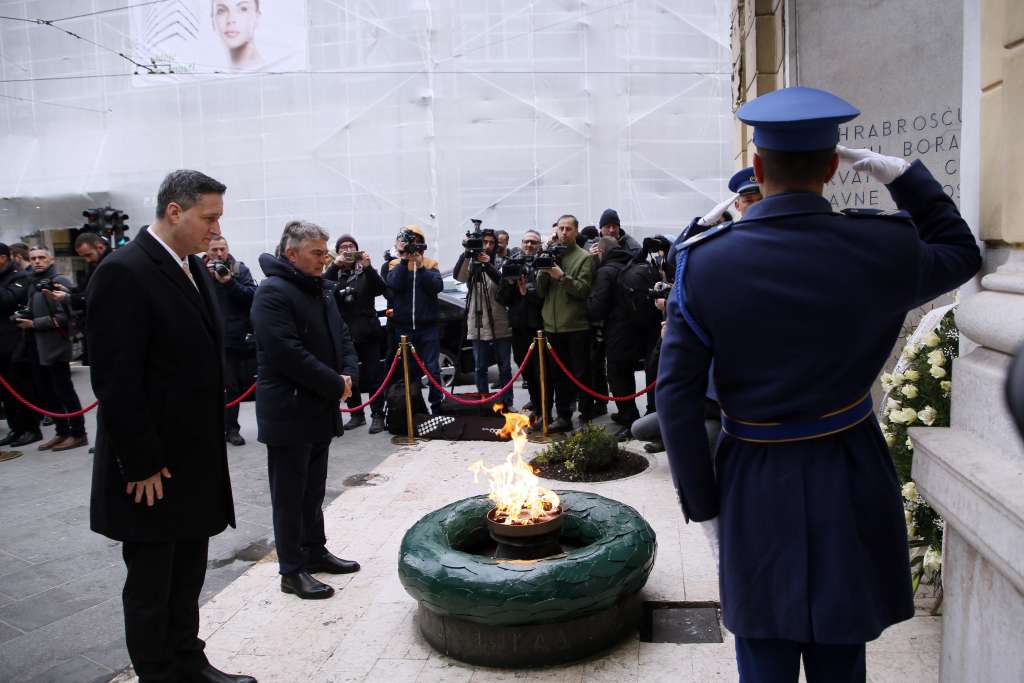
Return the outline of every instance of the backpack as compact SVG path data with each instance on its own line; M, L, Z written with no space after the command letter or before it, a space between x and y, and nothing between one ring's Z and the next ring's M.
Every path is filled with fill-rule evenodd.
M386 397L385 401L386 411L385 425L389 433L396 435L406 435L407 431L404 381L399 380L392 383L386 391ZM423 397L420 382L413 382L411 401L415 425L418 416L429 416L429 412Z
M657 265L645 258L639 258L632 261L620 271L616 279L616 285L622 297L621 310L625 312L624 319L631 325L646 327L660 324L662 317L660 312L655 306L649 291L658 282L662 281L662 274Z

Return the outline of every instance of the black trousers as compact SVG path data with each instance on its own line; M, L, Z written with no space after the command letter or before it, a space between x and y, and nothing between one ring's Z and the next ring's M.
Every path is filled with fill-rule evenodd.
M586 384L600 394L607 395L609 388L608 372L606 368L606 344L603 330L599 333L595 330L590 333L590 342L588 346L589 355L587 365L590 381ZM597 405L607 406L607 401L597 399L585 394L580 395L579 409L582 416L592 416Z
M327 552L322 506L325 495L329 442L281 445L268 445L268 465L275 539L280 574L291 574L304 568L308 562L317 560Z
M645 365L645 377L648 385L657 378L661 347L661 338L660 334L654 346L648 356ZM649 414L656 412L656 403L655 396L656 392L653 390L646 394L647 406L646 412Z
M5 389L0 388L0 399L3 405L11 433L38 432L40 428L41 415L24 406ZM26 364L13 362L10 353L0 353L0 372L20 395L30 402L37 403L30 366Z
M763 639L747 638L736 636L735 643L740 679L740 683L795 683L799 680L800 662L802 656L807 683L863 683L866 678L865 644L837 644L833 645L797 642L777 639Z
M360 368L359 379L359 387L353 387L352 394L346 403L348 408L352 408L359 405L363 402L360 392L370 395L378 389L385 373L385 368L382 363L384 358L384 340L380 337L353 343L359 359ZM381 392L379 397L370 405L372 417L383 417L385 405L385 392Z
M198 637L199 623L199 598L205 578L209 539L150 542L123 542L122 553L128 571L123 593L123 602L127 646L130 658L141 683L149 681L176 681L208 664L204 651L205 643Z
M40 406L52 412L67 413L79 411L82 407L72 382L69 362L56 362L49 365L42 365L37 361L32 364L33 381ZM86 435L84 415L71 418L54 418L57 436L64 437L72 436L79 437ZM29 340L30 346L34 349L33 340Z
M533 406L534 413L539 415L542 406L539 370L539 359L540 349L536 349L533 356L523 372L522 376L527 383L529 399ZM536 337L536 330L513 328L512 344L513 358L517 366L521 366L530 345ZM550 395L551 389L548 385L547 390Z
M590 378L588 370L591 334L589 330L559 333L545 333L555 352L574 376L585 385L589 385ZM573 383L555 364L553 360L547 359L554 390L547 398L548 414L552 417L551 406L553 401L557 412L556 416L570 420L573 414L574 405L579 393Z
M224 379L225 387L225 404L234 400L250 387L253 380L251 371L252 363L252 354L248 351L227 349L225 353ZM240 428L238 420L240 404L224 410L224 425L225 433L238 432Z
M607 363L608 380L610 385L612 396L623 396L631 394L637 390L635 384L635 361L612 358L608 358ZM630 423L640 417L635 398L627 401L615 401L619 414L628 419Z

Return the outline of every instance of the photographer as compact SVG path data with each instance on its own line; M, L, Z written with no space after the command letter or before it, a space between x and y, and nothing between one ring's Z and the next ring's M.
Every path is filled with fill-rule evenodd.
M383 378L382 361L386 354L384 334L377 316L375 299L385 293L386 285L380 274L372 265L369 254L360 250L355 237L345 234L336 241L337 257L325 272L324 278L338 283L335 292L336 301L342 316L349 328L359 360L360 368L360 383L353 390L347 402L348 407L352 408L362 403L360 389L370 394L378 388ZM385 430L385 396L383 392L371 406L371 422L369 433L375 434ZM366 425L364 412L353 413L344 428L349 429Z
M26 310L18 311L15 323L24 332L16 354L17 358L31 365L35 390L43 407L54 412L67 413L80 411L81 404L72 383L70 368L72 349L69 326L71 315L68 301L54 301L44 295L44 291L53 290L56 283L70 290L72 286L70 281L57 274L53 258L48 249L34 246L28 254L34 273L28 278L31 289ZM87 445L84 417L80 415L73 418L55 418L56 437L38 446L39 450L63 451Z
M512 353L516 364L521 366L538 329L543 329L542 307L544 299L536 292L537 271L534 267L534 257L540 250L542 236L536 230L528 230L523 236L520 250L511 252L503 267L503 279L497 295L498 302L508 307L508 317L512 327ZM541 408L539 366L535 358L523 371L530 399L530 408L534 416L540 415ZM513 271L520 271L517 277L509 276Z
M502 276L494 262L497 242L494 230L481 229L476 221L476 229L463 240L464 251L455 264L454 279L468 284L466 308L467 338L472 341L477 391L482 394L488 394L488 370L493 360L499 366L499 383L504 387L511 379L511 350L512 344L508 310L496 299ZM510 387L498 400L508 411L513 409L513 391Z
M504 230L495 230L495 236L498 243L495 252L497 259L507 259L510 255L510 250L508 246L510 240L510 236L508 232Z
M537 292L544 300L542 315L545 330L555 351L575 377L586 384L590 378L587 369L590 341L590 328L587 316L586 301L590 291L593 274L593 261L589 253L577 245L578 221L573 215L562 215L557 222L558 244L550 247L535 258L534 264L540 273L537 278ZM557 418L549 427L549 431L567 431L572 429L573 402L578 396L572 381L560 371L553 374L554 386L554 401L557 411ZM582 420L587 421L592 417L581 410ZM550 415L551 397L547 401Z
M203 260L211 280L224 326L224 348L225 356L224 377L226 401L233 401L252 384L253 376L254 342L249 335L251 331L250 310L257 287L248 267L230 254L227 239L220 236L210 240L209 247ZM239 408L238 404L225 410L224 427L226 441L235 446L245 445L238 421Z
M15 313L26 303L30 290L26 275L11 258L11 250L6 244L0 243L0 372L17 391L29 400L34 400L31 371L28 365L14 361L14 352L22 335L14 320ZM40 416L23 405L5 390L0 390L0 394L11 431L0 442L0 446L20 447L42 440L40 429Z
M428 371L440 381L439 357L440 353L440 341L438 327L438 295L443 289L443 281L436 261L423 255L427 248L424 232L418 225L408 225L403 228L395 242L399 257L388 263L386 282L393 314L392 319L396 343L402 335L406 335L423 361ZM432 412L436 414L441 411L443 396L432 384L429 389L429 400ZM419 380L421 373L417 365L410 368L411 380Z

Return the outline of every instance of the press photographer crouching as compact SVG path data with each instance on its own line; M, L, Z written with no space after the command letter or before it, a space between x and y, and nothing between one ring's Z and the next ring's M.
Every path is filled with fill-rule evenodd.
M348 407L352 408L362 403L360 390L373 394L383 379L384 370L382 363L386 353L386 338L378 320L375 299L386 292L386 282L372 265L368 252L360 251L356 239L351 235L346 234L337 239L335 250L338 256L325 271L324 279L337 282L335 297L340 312L349 328L359 360L359 386L354 388L347 402ZM385 395L383 391L371 406L371 422L369 433L375 434L385 430ZM344 428L349 429L366 425L364 411L352 413Z
M510 251L509 256L502 266L502 282L497 295L498 302L508 307L508 316L512 329L512 352L516 364L521 366L537 331L543 328L542 308L544 299L538 294L536 286L537 272L534 259L541 247L541 234L534 230L528 230L523 236L520 249ZM524 406L522 412L532 412L532 417L540 415L541 408L539 366L534 359L526 367L523 373L530 399L528 406Z
M13 261L10 247L0 242L0 372L19 394L31 401L35 399L30 366L23 362L15 362L14 353L23 335L15 322L14 314L24 306L31 290L26 273ZM40 416L24 406L5 389L0 389L0 395L6 415L10 431L0 442L0 446L20 447L42 440L40 429Z
M443 280L436 261L424 255L427 246L423 230L415 224L403 227L396 240L396 246L399 256L388 263L386 280L390 303L393 311L392 322L396 340L405 335L414 346L429 372L436 378L440 378L439 358L440 352L440 342L438 326L438 296L443 289ZM432 413L437 414L442 410L443 394L431 384L428 395ZM411 382L419 381L422 376L417 364L412 364L410 371Z
M537 279L537 293L545 299L542 309L544 328L556 353L573 375L586 385L589 381L587 362L589 357L590 333L586 303L590 291L593 274L593 261L589 253L577 245L578 221L573 215L562 215L556 224L557 242L552 243L534 258L534 266L539 272ZM549 426L549 431L562 432L572 430L572 418L577 392L573 383L563 372L555 371L553 375L554 385L554 402L558 416ZM586 403L581 400L581 419L588 422L592 416L586 413ZM547 397L549 416L552 398Z
M504 387L511 380L512 331L509 322L509 313L504 304L497 300L502 276L495 264L497 240L494 230L480 228L480 220L474 220L475 229L467 234L463 243L464 251L455 264L454 275L457 280L468 284L466 308L467 338L472 341L477 391L482 394L488 393L488 369L493 362L499 366L499 383ZM509 387L497 401L511 411L513 404L513 391Z
M213 284L212 290L216 296L224 327L224 349L225 355L224 378L226 402L232 401L250 387L254 375L255 341L251 334L250 311L257 286L248 267L230 254L228 242L224 237L210 239L209 248L203 260ZM235 446L243 446L246 442L241 435L238 420L239 408L237 404L225 410L224 428L226 441Z
M70 364L72 357L72 344L70 332L71 308L67 300L55 301L43 293L54 290L56 284L61 284L69 292L73 284L66 278L57 274L53 257L45 247L33 247L28 254L34 272L28 277L31 289L26 306L17 311L15 323L24 332L16 353L16 358L30 365L36 394L43 407L54 412L69 413L80 411L81 405L71 379ZM39 450L65 451L88 444L83 415L71 418L55 418L56 436L40 445Z

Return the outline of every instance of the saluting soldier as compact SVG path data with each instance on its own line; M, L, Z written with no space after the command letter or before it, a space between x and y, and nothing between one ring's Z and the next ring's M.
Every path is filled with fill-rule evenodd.
M740 222L715 226L681 244L658 377L657 404L676 408L657 413L684 516L720 534L720 587L724 623L735 636L741 681L797 681L802 655L808 682L865 681L865 643L914 613L906 532L898 479L872 408L870 389L897 340L906 312L964 283L979 270L982 258L974 237L950 199L924 165L863 150L837 149L838 125L856 117L860 111L831 93L800 87L775 91L743 105L736 116L754 128L754 172L763 200L749 207ZM821 193L842 158L887 186L900 212L834 211ZM704 428L704 401L713 360L713 380L723 412L723 432L712 461Z

